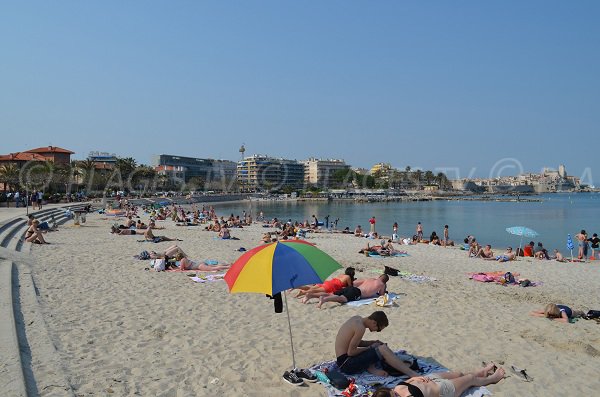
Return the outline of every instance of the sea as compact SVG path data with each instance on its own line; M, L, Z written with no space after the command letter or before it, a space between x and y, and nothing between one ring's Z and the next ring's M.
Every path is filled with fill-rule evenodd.
M587 193L554 193L527 197L541 200L534 202L521 201L514 202L447 200L408 202L387 202L359 203L343 201L313 202L277 200L251 201L219 204L215 209L219 215L250 213L255 219L262 210L265 218L271 219L275 217L281 220L311 221L313 213L322 223L329 215L329 228L333 227L333 222L337 219L337 229L341 230L348 226L352 232L357 225L361 225L364 230L369 231L369 220L373 215L376 219L376 229L380 234L391 236L394 222L398 223L398 235L408 237L416 234L416 222L422 222L425 239L434 231L442 237L444 226L448 224L450 239L461 244L466 236L473 234L481 244L491 244L493 249L500 251L509 246L516 248L521 244L521 237L507 233L506 229L515 226L525 226L540 234L534 238L523 237L523 245L530 241L541 242L550 251L556 248L567 255L567 234L573 236L584 229L591 238L593 233L600 233L600 193L594 192Z

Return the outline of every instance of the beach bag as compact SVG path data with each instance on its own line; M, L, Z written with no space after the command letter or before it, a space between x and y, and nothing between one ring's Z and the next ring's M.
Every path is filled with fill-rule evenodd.
M508 284L515 284L516 282L514 277L511 272L506 272L504 276L504 282Z
M585 317L589 319L600 318L600 310L589 310L586 315Z
M386 293L383 295L378 297L375 301L376 306L384 307L389 305L390 304L390 300L388 294Z
M334 369L330 369L326 374L330 381L330 384L336 388L336 389L343 390L347 388L350 384L350 380L342 373L339 371Z
M165 260L164 258L160 258L158 259L154 259L150 261L151 263L151 268L153 268L156 272L165 271Z
M397 276L399 275L399 271L397 269L387 266L385 266L384 269L384 274L391 276Z

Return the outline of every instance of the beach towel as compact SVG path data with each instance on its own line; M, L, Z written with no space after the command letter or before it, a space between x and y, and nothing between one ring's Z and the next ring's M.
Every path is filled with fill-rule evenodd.
M508 286L509 285L525 287L533 287L543 285L543 282L537 282L524 278L519 278L520 273L513 273L502 271L497 271L493 272L468 273L469 278L475 281L484 282L490 282L494 283ZM507 274L512 276L511 282L508 278L507 280Z
M373 375L367 372L362 372L364 373L347 376L355 382L356 390L352 397L368 397L369 393L373 393L378 386L389 387L393 387L397 385L402 381L407 379L407 377L385 377ZM438 372L447 372L448 369L433 361L423 357L418 357L410 354L403 350L400 350L394 353L402 360L409 363L416 359L423 375ZM480 397L492 394L486 387L471 387L464 392L460 397ZM310 368L312 371L339 370L335 360L314 365ZM326 388L328 397L334 397L343 396L342 391L335 388L329 384L318 382Z
M357 300L358 301L353 301L346 303L347 306L351 306L356 307L371 304L375 302L377 298L378 297L372 297L374 298L369 298ZM392 306L394 302L398 297L398 295L393 293L388 293L388 302L385 306Z
M408 272L400 271L398 274L399 277L405 280L418 283L422 283L434 281L438 281L437 280L436 278L422 275L413 274Z
M210 282L219 281L224 279L225 274L215 274L213 275L202 275L191 277L189 278L193 281L199 283L203 283Z
M399 252L398 252L388 255L381 255L377 252L369 252L369 254L368 256L372 258L378 258L397 257L408 257L409 255L407 252L403 251Z

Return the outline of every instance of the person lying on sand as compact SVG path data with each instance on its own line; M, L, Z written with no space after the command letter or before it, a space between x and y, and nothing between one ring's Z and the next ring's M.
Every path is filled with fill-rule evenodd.
M179 269L181 271L191 270L208 271L206 272L213 271L217 271L228 270L231 266L230 264L220 265L208 265L203 262L191 260L186 257L181 253L178 253L175 257L176 261L179 261L180 264Z
M122 235L135 235L136 233L136 229L120 228L119 227L114 225L112 226L111 227L111 234Z
M503 379L505 372L503 368L497 368L492 362L486 366L466 373L452 371L446 372L434 373L423 376L412 377L396 386L392 388L381 387L376 390L372 397L460 397L464 391L471 387L485 386L498 383Z
M165 258L170 258L174 257L178 254L182 254L184 257L187 256L180 247L175 244L170 246L163 252L158 252L152 251L150 253L150 259Z
M558 304L551 303L547 304L543 310L537 310L530 312L531 316L548 318L552 320L567 323L569 323L572 319L581 317L584 315L583 311L578 310L574 310L567 306Z
M179 239L170 238L165 236L157 236L153 235L152 230L153 229L151 225L150 224L144 233L144 236L146 241L151 241L155 243L166 241L183 241Z
M483 259L490 260L495 260L499 262L504 262L514 260L516 255L515 254L512 250L512 247L507 247L506 251L502 254L491 258L485 258Z
M345 287L352 286L355 279L355 269L352 267L347 267L343 275L338 276L323 283L310 286L303 286L299 287L300 291L296 296L298 298L304 296L302 303L306 303L311 299L320 297L322 294L327 295L339 291Z
M342 372L351 375L367 371L372 374L380 376L387 376L388 372L375 366L378 364L386 364L395 370L412 377L419 376L419 374L413 370L399 358L394 353L386 344L378 340L371 341L367 340L362 340L367 329L371 332L380 332L388 326L389 322L386 314L382 311L376 311L367 317L353 316L341 326L336 336L335 343L335 351L337 364Z
M316 307L320 309L325 302L334 302L342 304L357 300L370 298L383 295L386 291L386 284L389 279L388 274L383 274L377 278L361 279L354 281L353 286L346 287L335 293L324 295L319 297L319 302Z

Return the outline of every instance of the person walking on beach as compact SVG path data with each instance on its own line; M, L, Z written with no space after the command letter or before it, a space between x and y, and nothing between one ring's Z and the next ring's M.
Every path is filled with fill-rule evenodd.
M370 227L370 233L372 236L375 232L376 231L375 228L376 221L375 216L373 216L369 219Z
M396 222L394 222L393 226L393 230L392 239L393 241L397 241L398 239L398 223Z
M341 326L336 336L335 343L335 351L337 363L341 371L347 374L358 374L366 370L374 375L383 376L388 376L387 370L376 368L376 364L383 364L411 377L420 375L394 354L394 353L386 344L378 340L362 340L367 329L371 332L380 332L388 326L389 322L386 314L382 311L376 311L367 317L353 316Z
M423 238L423 228L421 222L418 222L416 228L416 232L418 239L419 243Z

